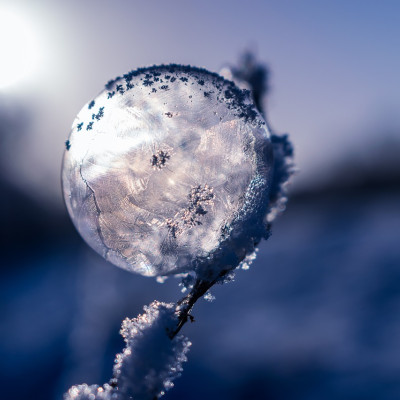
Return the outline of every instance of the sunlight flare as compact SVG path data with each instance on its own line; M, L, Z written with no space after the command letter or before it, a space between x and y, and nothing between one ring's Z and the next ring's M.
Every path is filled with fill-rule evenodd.
M38 48L34 32L31 26L23 17L12 11L2 9L0 12L0 55L1 59L0 68L0 89L10 86L22 80L30 75L36 67L38 59Z

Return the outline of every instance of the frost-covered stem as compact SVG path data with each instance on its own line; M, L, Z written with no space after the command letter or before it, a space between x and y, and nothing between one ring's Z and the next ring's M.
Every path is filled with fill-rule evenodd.
M182 369L182 363L187 361L186 355L191 344L187 338L181 335L170 338L168 333L175 329L178 322L175 312L176 304L153 301L150 305L144 307L144 313L132 319L127 318L123 321L120 333L124 338L126 345L122 352L116 356L113 371L113 378L109 383L102 386L85 384L74 386L66 393L64 400L154 400L164 395L167 390L173 387L173 381L180 376Z
M193 318L190 313L193 307L197 300L203 296L213 285L227 274L231 270L227 269L220 272L220 274L214 279L210 281L204 280L197 278L191 290L187 295L177 302L175 310L178 319L178 323L176 329L168 334L171 339L172 339L177 335L189 318L193 321Z

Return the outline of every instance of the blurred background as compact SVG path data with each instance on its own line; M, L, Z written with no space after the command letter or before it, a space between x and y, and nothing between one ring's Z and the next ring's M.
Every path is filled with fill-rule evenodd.
M108 80L138 67L169 62L201 66L213 71L236 64L242 51L250 48L268 68L268 91L265 105L268 121L277 133L289 132L295 148L295 160L300 172L294 177L287 212L274 222L272 238L260 245L258 256L249 271L238 271L235 282L214 288L215 302L199 301L194 311L196 322L183 328L193 344L182 376L164 399L400 399L400 3L396 1L341 0L331 1L185 1L81 0L57 1L1 0L0 5L0 379L1 399L59 399L73 383L103 384L111 377L114 355L124 347L118 332L122 318L136 316L151 300L176 301L181 295L176 278L161 284L152 279L136 276L106 263L85 244L74 229L63 204L60 181L61 158L72 121L83 105L97 94Z

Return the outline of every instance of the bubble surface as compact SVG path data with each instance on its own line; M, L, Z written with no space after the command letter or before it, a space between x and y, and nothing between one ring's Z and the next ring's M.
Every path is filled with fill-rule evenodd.
M109 82L100 94L84 106L74 121L64 154L62 179L65 204L76 228L89 245L106 259L119 267L148 276L168 275L193 270L199 271L214 263L223 262L233 264L240 262L249 250L264 235L272 166L272 146L265 122L256 109L248 92L237 88L233 83L203 69L174 65L166 65L139 69Z

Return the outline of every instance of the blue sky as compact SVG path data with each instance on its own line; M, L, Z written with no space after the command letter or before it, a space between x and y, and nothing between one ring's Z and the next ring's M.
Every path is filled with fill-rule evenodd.
M28 140L30 154L20 154L21 160L14 172L29 186L46 188L46 192L59 196L59 167L64 143L75 115L83 105L101 90L103 84L117 75L140 66L173 62L203 66L216 72L226 63L234 63L242 50L249 47L256 49L259 58L271 68L271 91L268 101L268 113L271 125L279 132L289 132L296 146L297 161L302 172L298 178L300 182L324 177L324 173L350 148L359 149L363 143L374 141L378 128L385 124L399 126L400 84L400 1L394 1L223 1L140 1L126 0L104 1L84 0L54 1L2 0L0 9L11 8L25 17L34 28L40 49L40 60L36 73L20 85L16 84L0 95L31 108L33 118Z

